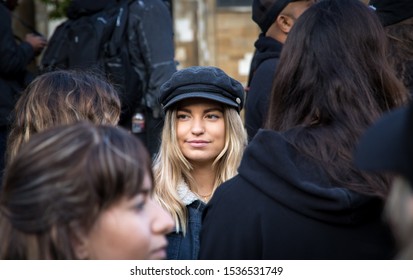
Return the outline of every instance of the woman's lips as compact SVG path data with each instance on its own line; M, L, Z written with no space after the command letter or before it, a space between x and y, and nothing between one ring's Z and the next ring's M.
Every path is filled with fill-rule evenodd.
M192 147L197 148L201 148L206 146L210 143L208 141L198 140L194 140L190 141L187 141L188 144Z

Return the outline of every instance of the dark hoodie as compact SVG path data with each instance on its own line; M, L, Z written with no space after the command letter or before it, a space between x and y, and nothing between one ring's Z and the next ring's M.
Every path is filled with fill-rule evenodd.
M383 203L380 199L359 194L342 187L331 185L324 172L309 160L297 153L295 149L283 139L282 133L261 129L246 150L237 176L221 185L205 209L201 234L200 259L369 259L392 259L395 252L394 244L389 230L382 222Z
M249 141L253 138L259 129L262 128L268 109L268 105L270 98L273 81L283 44L270 37L266 37L262 33L255 44L256 50L251 66L249 82L245 108L245 124L247 131Z

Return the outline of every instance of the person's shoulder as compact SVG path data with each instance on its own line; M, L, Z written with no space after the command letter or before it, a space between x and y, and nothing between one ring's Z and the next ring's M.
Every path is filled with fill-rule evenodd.
M249 199L248 195L244 195L250 192L244 190L248 188L248 183L239 175L237 175L232 178L226 181L219 186L215 192L213 196L214 202L220 204L223 202L235 206L235 204L242 205L244 200L248 201Z
M216 201L217 199L219 200L223 198L232 196L235 190L235 183L238 179L238 175L237 175L232 178L224 182L220 185L218 187L215 191L213 197Z

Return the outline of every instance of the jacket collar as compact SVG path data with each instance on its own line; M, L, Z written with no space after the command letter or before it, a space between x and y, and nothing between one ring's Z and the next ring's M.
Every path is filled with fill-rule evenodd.
M198 196L192 192L186 182L182 180L182 181L178 183L177 190L178 195L181 200L185 205L189 205L193 203L195 201L199 200Z

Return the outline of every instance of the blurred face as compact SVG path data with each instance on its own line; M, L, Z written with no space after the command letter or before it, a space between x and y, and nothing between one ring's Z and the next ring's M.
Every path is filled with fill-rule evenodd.
M390 193L386 201L386 209L388 217L388 221L391 227L392 227L393 233L401 248L410 246L411 242L413 241L412 237L413 221L413 194L411 188L411 183L405 178L399 175L396 175L392 183Z
M212 164L215 159L223 149L225 144L225 132L224 109L221 103L205 99L195 98L184 100L180 103L177 109L177 125L176 123L177 138L180 149L186 159L194 165Z
M171 216L166 212L156 203L150 198L150 191L152 187L149 177L145 179L143 191L131 199L129 198L124 198L102 213L88 235L86 242L87 257L90 259L117 259L140 260L147 259L151 260L156 259L164 259L166 256L166 251L167 241L164 235L172 231L174 225Z

